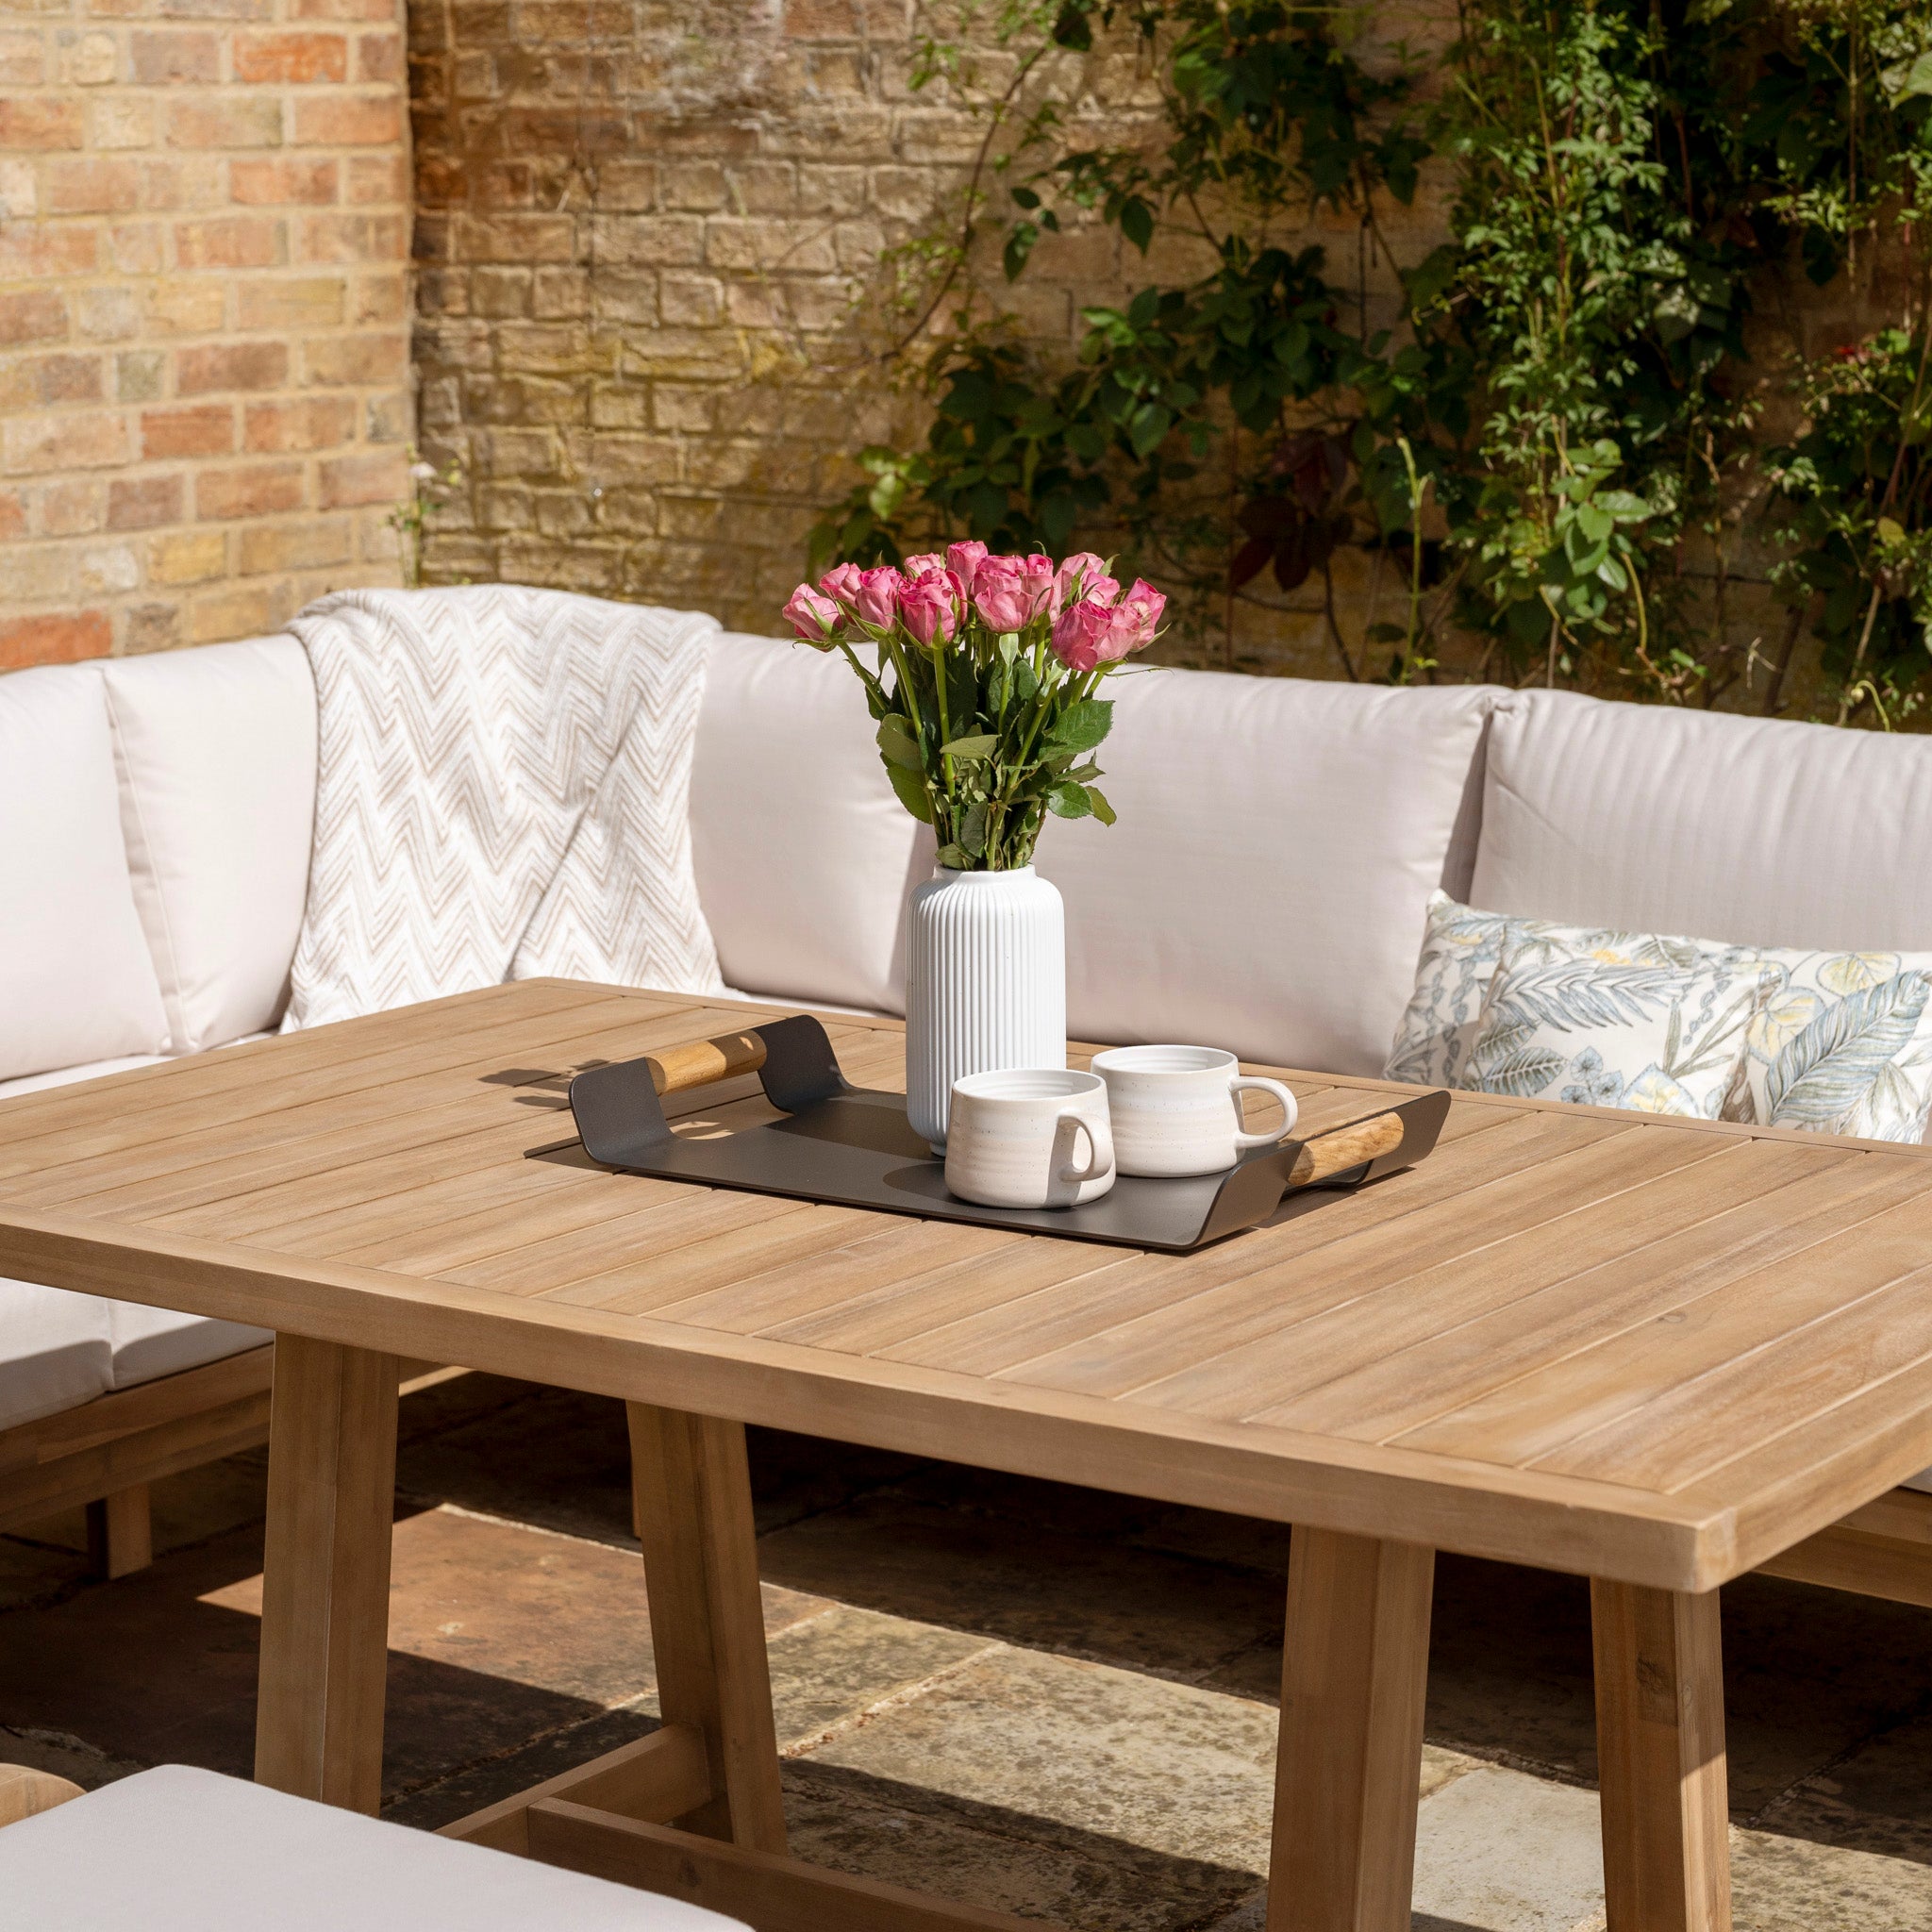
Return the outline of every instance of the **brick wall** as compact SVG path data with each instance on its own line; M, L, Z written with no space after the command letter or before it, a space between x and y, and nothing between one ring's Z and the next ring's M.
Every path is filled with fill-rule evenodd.
M914 92L908 9L876 0L688 0L680 7L601 0L450 0L411 9L418 203L420 412L426 456L463 462L467 485L437 516L425 558L432 578L509 578L708 608L736 625L769 631L802 565L808 526L858 475L851 453L918 420L874 356L885 331L874 300L883 251L918 231L962 182L985 129L941 86ZM1079 309L1154 276L1195 273L1179 256L1123 261L1117 234L1100 227L1043 239L1008 300L1034 329L1073 339ZM1060 62L1075 116L1096 142L1121 139L1154 112L1131 48ZM1312 583L1289 619L1246 620L1243 655L1326 674L1335 670ZM1385 210L1385 231L1405 262L1418 260L1443 232L1433 182L1413 210ZM1401 23L1412 44L1442 40L1454 25L1448 0L1418 0ZM1394 316L1390 264L1372 249L1362 256L1374 314ZM1352 225L1323 231L1339 280L1357 276L1358 233ZM1341 564L1352 628L1368 620L1366 573L1353 558ZM983 45L974 63L980 84L997 90L1012 57ZM1380 616L1400 601L1391 580Z
M409 425L406 277L409 188L399 0L9 0L0 18L0 668L226 639L275 627L322 588L396 578L397 543L384 515L405 491Z

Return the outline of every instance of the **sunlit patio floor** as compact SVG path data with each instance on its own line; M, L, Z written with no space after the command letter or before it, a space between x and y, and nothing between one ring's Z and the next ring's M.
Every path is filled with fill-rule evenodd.
M764 1433L753 1437L772 1664L792 1849L819 1860L1094 1932L1259 1932L1288 1537L1267 1525ZM433 1827L651 1728L656 1707L652 1648L628 1508L623 1417L617 1405L472 1374L405 1398L391 1639L387 1814ZM1922 1932L1932 1921L1932 1613L1754 1577L1724 1594L1737 1924L1753 1932ZM265 1457L258 1453L173 1479L157 1490L157 1563L111 1585L85 1579L79 1516L0 1541L0 1759L39 1763L92 1785L159 1760L246 1773L250 1765ZM1580 1932L1602 1925L1586 1589L1576 1580L1448 1557L1440 1564L1416 1889L1418 1932Z

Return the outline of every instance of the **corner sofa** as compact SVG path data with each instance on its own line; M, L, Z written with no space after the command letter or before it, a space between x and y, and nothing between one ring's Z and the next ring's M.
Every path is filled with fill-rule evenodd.
M1932 950L1932 741L1483 687L1406 690L1151 670L1115 680L1116 726L1101 756L1120 824L1050 823L1038 859L1067 902L1070 1029L1091 1041L1199 1039L1257 1060L1322 1072L1379 1075L1409 993L1431 891L1495 911L1783 947ZM284 636L132 659L19 672L0 684L0 1096L96 1077L258 1036L277 1025L305 905L316 777L316 699L302 646ZM903 1011L902 909L931 863L930 835L900 808L879 767L864 706L841 660L770 640L721 632L711 639L690 805L698 891L729 985L780 1005ZM81 1500L98 1504L122 1568L142 1557L142 1483L264 1433L269 1338L260 1331L9 1281L0 1283L0 1529ZM1932 1544L1911 1518L1887 1529Z

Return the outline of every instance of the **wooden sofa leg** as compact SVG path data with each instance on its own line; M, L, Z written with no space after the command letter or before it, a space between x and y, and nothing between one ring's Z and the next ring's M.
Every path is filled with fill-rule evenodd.
M8 1764L0 1764L0 1826L12 1824L84 1795L83 1788L47 1772Z
M149 1485L134 1484L86 1505L89 1564L94 1574L112 1580L147 1567L153 1560L151 1505Z

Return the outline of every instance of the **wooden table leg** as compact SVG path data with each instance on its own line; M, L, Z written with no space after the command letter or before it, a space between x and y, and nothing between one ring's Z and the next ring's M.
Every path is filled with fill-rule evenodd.
M1431 1549L1297 1526L1291 1541L1281 1722L1266 1932L1407 1932L1409 1927L1434 1561Z
M284 1335L278 1338L274 1369L256 1766L256 1780L286 1791L373 1814L379 1807L396 1441L398 1364L393 1357Z
M627 1405L632 1449L635 1512L643 1557L661 1713L665 1724L692 1724L704 1734L713 1797L677 1822L690 1829L759 1852L783 1852L785 1832L758 1579L744 1429L740 1424L637 1404Z
M1731 1924L1724 1697L1718 1591L1691 1595L1592 1579L1591 1596L1603 1838L1608 1932L1727 1932Z

